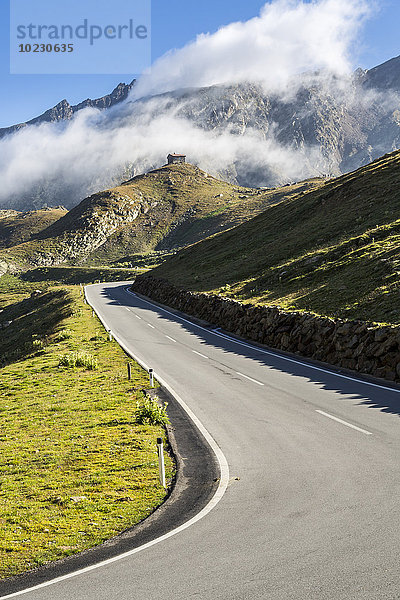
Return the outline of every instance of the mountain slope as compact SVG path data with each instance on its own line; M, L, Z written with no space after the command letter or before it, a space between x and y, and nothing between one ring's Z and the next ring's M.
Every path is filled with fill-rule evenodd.
M8 248L22 243L28 241L33 238L39 233L66 214L67 210L63 207L57 207L50 209L45 209L23 213L15 211L0 211L0 248Z
M184 249L150 273L156 277L166 278L172 283L195 291L213 291L255 303L276 303L287 308L312 310L318 313L396 323L400 322L400 152L394 152L357 171L333 180L316 190L287 199L271 207L244 224Z
M390 89L399 92L400 90L400 56L398 56L389 60L382 64L365 72L365 77L362 85L366 88L382 90Z
M0 254L0 258L17 261L20 265L45 266L65 263L80 264L85 261L91 264L107 263L130 254L143 253L153 250L169 250L201 240L209 235L241 223L261 211L270 204L310 188L316 188L323 184L323 180L319 179L271 190L261 190L238 187L214 178L191 164L168 165L144 175L138 176L115 188L90 196L47 228L39 232L34 239L12 247Z
M70 120L78 111L88 107L103 109L113 106L126 99L135 83L135 79L129 84L119 83L113 91L109 94L97 99L87 99L76 105L70 105L66 99L62 100L54 107L46 111L41 115L23 123L4 128L0 128L0 139L5 136L12 134L27 126L36 125L47 122L57 122L63 120Z

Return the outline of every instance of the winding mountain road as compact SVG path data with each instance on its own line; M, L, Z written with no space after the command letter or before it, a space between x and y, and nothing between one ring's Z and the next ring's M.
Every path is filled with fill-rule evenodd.
M219 503L205 516L177 534L135 554L99 568L24 594L28 600L153 600L223 599L230 600L304 600L394 600L400 598L400 419L400 390L374 384L239 342L192 323L127 292L125 284L103 284L87 287L87 298L118 338L144 363L150 366L185 402L213 437L228 462L230 474L229 485Z

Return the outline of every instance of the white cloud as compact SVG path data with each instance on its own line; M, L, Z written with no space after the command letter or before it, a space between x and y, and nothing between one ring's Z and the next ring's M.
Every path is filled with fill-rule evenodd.
M181 49L170 52L155 62L149 75L142 77L133 91L135 97L158 93L181 88L207 86L224 83L237 83L250 81L262 83L267 91L278 91L288 84L294 75L305 71L321 69L339 75L347 74L354 66L350 51L359 31L367 17L371 15L374 5L371 0L315 0L308 2L297 0L277 0L266 3L258 16L246 22L237 22L221 28L216 33L199 35L196 40Z

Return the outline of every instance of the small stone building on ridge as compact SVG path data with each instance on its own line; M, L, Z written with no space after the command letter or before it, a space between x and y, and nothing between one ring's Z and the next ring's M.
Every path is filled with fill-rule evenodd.
M185 163L186 159L186 155L182 154L169 154L167 158L168 162L168 164L174 164Z

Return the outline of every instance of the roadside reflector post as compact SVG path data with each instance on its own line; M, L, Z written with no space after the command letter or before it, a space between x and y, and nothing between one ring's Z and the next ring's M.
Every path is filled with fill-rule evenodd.
M94 317L94 313L95 314L93 309L92 312L92 317Z
M109 340L111 343L112 339L113 339L111 330L108 330L109 336Z
M129 382L131 379L131 363L127 363L128 377Z
M150 368L149 371L150 386L153 387L154 387L154 372L152 368Z
M159 461L159 476L161 485L165 488L166 488L165 474L165 468L163 450L163 442L162 438L157 438L158 459Z

